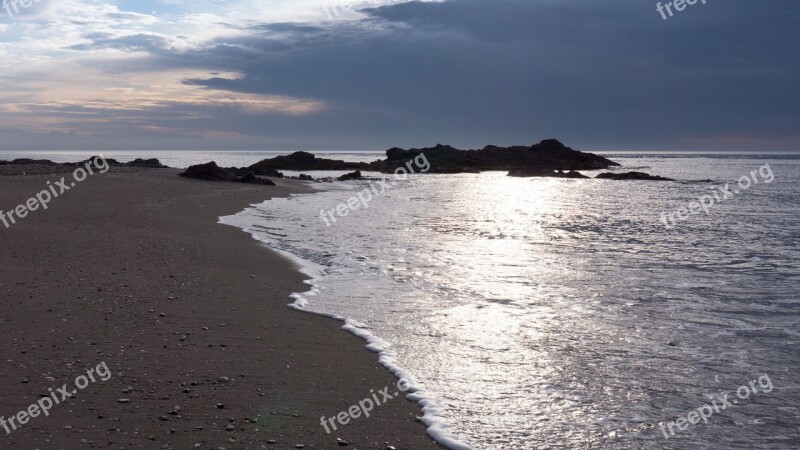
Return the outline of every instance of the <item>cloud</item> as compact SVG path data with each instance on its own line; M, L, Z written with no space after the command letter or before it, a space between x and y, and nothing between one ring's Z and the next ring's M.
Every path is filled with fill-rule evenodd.
M106 3L65 0L42 17L4 25L18 36L0 43L0 54L7 63L0 80L7 89L0 93L0 121L28 133L73 132L81 136L130 144L117 130L136 129L157 140L167 134L198 137L192 144L207 148L227 147L231 138L238 147L347 149L421 145L443 142L471 148L488 144L528 144L554 136L576 147L588 149L639 149L746 150L763 141L766 149L797 149L798 91L794 88L799 63L789 50L800 45L800 35L792 31L800 6L793 0L773 0L767 8L751 0L730 0L691 8L665 22L649 2L553 0L453 0L434 2L366 3L347 15L328 20L322 1L146 2L148 9L135 2ZM49 23L49 32L34 29L35 20Z

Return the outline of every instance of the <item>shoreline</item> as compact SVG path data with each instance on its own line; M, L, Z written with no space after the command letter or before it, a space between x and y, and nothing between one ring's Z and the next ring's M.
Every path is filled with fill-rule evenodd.
M475 450L460 440L449 431L448 424L439 412L441 408L437 398L420 387L417 381L395 362L395 354L386 348L386 342L368 329L360 328L353 319L333 313L322 312L309 309L310 299L319 292L317 282L320 277L320 265L287 251L270 247L268 241L260 239L255 231L243 225L234 223L237 215L247 213L253 206L237 214L220 218L220 223L233 227L245 233L262 246L282 256L296 266L300 272L307 277L303 282L309 289L305 291L292 292L289 297L294 301L287 307L302 313L334 320L342 324L342 329L362 340L369 351L377 355L379 363L398 380L398 388L402 382L405 386L401 394L396 394L418 404L424 414L420 419L427 429L427 434L439 444L451 450Z
M13 447L74 448L97 447L134 448L265 448L328 448L337 446L337 437L349 442L351 447L412 449L443 448L427 437L425 427L415 419L421 412L414 402L394 400L328 435L320 424L320 416L333 416L395 380L364 347L362 340L341 330L340 323L287 308L287 298L305 278L282 254L264 251L238 228L218 226L217 219L279 195L311 191L304 183L280 179L277 187L201 182L178 177L175 169L112 169L109 173L92 177L51 204L48 211L38 211L11 228L0 230L0 268L1 314L4 364L0 374L3 409L0 415L7 417L35 402L49 388L70 382L86 368L105 362L113 375L106 381L91 384L77 396L54 408L48 417L38 417L9 434L0 429L0 443ZM0 207L9 208L36 193L56 174L49 167L34 175L0 175Z

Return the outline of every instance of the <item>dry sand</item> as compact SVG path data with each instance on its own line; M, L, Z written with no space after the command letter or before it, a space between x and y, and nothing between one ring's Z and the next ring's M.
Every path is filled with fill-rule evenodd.
M341 329L341 323L288 309L288 293L303 290L302 275L284 258L261 247L242 230L217 224L217 219L269 198L310 190L306 183L280 180L278 187L203 182L179 178L176 170L116 169L89 178L50 204L50 209L36 211L9 229L0 224L0 415L10 417L62 385L104 361L114 374L108 381L92 383L74 397L9 434L0 427L0 449L164 448L293 449L300 443L307 449L356 448L360 450L394 448L419 450L440 448L426 435L418 405L398 397L328 436L320 425L320 416L333 416L396 380L377 363L377 356L364 349L364 342ZM11 209L59 178L60 168L0 166L0 209ZM337 437L350 442L349 447L338 447Z

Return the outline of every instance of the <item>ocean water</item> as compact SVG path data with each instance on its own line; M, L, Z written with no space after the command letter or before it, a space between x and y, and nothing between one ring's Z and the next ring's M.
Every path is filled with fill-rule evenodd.
M318 193L271 200L220 221L243 228L258 239L304 263L311 278L309 292L297 294L293 307L346 319L348 329L369 339L384 364L415 383L413 399L422 399L430 434L450 447L494 450L554 448L607 449L800 449L800 221L800 158L793 156L623 155L609 155L628 168L676 178L678 182L536 179L510 178L499 172L457 175L420 175L391 180L391 188L327 226L320 216L370 186L370 181L335 183ZM665 227L661 213L672 213L704 195L715 200L707 210ZM712 402L718 407L700 423L670 429L667 425ZM736 183L741 176L749 176L751 185L744 189ZM729 182L727 198L719 190Z

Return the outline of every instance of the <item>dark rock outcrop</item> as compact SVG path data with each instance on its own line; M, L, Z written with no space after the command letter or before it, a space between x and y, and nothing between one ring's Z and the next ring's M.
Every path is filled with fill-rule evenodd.
M372 168L384 172L391 172L400 167L418 167L416 158L425 158L430 164L429 173L454 173L494 171L545 170L596 170L620 165L610 160L594 154L580 152L565 146L559 141L551 139L529 147L523 146L506 147L488 146L480 150L461 150L445 145L437 145L437 147L406 150L395 148L387 150L387 160L371 163ZM416 172L422 172L421 168Z
M250 170L252 170L255 175L260 176L264 176L278 178L284 178L284 174L274 169L266 168L254 168Z
M509 172L507 176L516 177L539 177L560 178L583 179L591 178L576 171L565 172L560 170L554 171L550 169L523 169L521 170L514 170Z
M124 166L129 164L124 164L115 159L111 158L105 158L98 155L97 156L93 156L85 160L73 163L66 163L66 165L74 166L78 167L79 166L85 166L86 164L90 164L94 165L96 161L101 160L105 160L107 165L112 166Z
M258 184L265 185L276 186L275 182L271 180L257 177L253 171L246 173L240 177L236 181L243 183Z
M225 169L219 167L214 161L204 164L191 166L184 172L179 175L188 178L210 181L219 181L236 182L269 185L276 185L272 180L258 178L252 171L240 176L234 174Z
M238 181L239 177L217 166L216 162L213 161L205 164L191 166L184 172L179 175L188 178L199 179L209 181Z
M168 166L161 164L159 160L154 158L150 159L144 159L138 158L122 165L133 167L137 167L154 168L162 169L169 168Z
M623 180L634 180L657 181L676 181L669 178L647 174L648 173L638 172L612 173L606 172L598 175L594 178L600 179Z
M105 158L98 155L81 161L60 163L54 162L50 160L22 158L16 159L12 161L0 161L0 165L33 165L59 167L64 169L68 169L80 167L84 167L89 164L96 166L98 161L104 160L109 167L130 167L143 168L166 169L169 167L160 163L159 159L144 159L138 158L132 161L125 163L121 163L117 160L112 158Z
M342 181L359 180L364 178L361 172L362 171L356 171L351 173L345 174L337 178L337 180Z
M41 165L56 166L61 164L48 160L39 160L24 158L19 158L9 162L9 164L20 165Z
M307 152L296 152L291 154L263 160L249 167L249 169L254 171L261 170L280 170L303 171L332 170L367 170L370 168L369 164L363 163L353 163L340 160L334 160L319 158L312 154Z
M134 167L143 168L166 169L170 167L162 164L159 160L154 158L146 159L138 158L132 161L126 163L122 163L115 159L102 157L98 155L97 156L93 156L85 160L73 163L65 163L64 165L75 167L85 166L87 164L95 164L96 161L102 159L111 167Z
M272 169L253 169L245 167L241 168L233 167L228 168L224 169L237 176L244 176L251 173L257 176L263 176L275 178L285 178L284 174L276 170Z
M253 171L270 169L299 171L344 170L375 171L389 173L401 168L414 173L478 173L484 171L511 171L532 169L563 170L571 171L604 169L620 165L599 155L577 151L565 146L557 140L551 139L532 146L522 146L506 147L488 146L478 150L462 150L446 145L438 145L434 147L405 150L400 148L393 148L386 151L386 159L368 163L359 163L319 158L309 152L296 152L292 154L263 160L249 167Z

